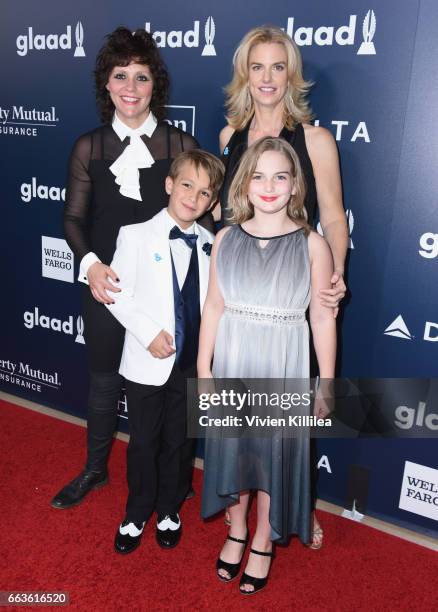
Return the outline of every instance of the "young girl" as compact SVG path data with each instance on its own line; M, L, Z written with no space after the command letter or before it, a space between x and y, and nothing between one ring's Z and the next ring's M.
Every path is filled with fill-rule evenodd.
M305 314L310 303L310 319L321 378L332 378L334 374L336 347L335 321L331 308L321 305L319 290L330 288L333 266L331 253L326 241L308 226L303 206L305 189L302 171L296 153L287 142L279 138L266 137L258 141L245 152L230 188L229 203L232 213L232 225L220 231L213 246L209 287L202 318L198 362L198 378L307 378L309 374L309 332ZM283 439L273 436L260 439L224 438L207 440L204 466L203 517L207 517L229 506L231 528L217 562L217 573L220 580L229 581L237 576L248 539L247 522L249 490L257 490L257 526L246 568L240 580L241 594L255 593L266 585L272 555L272 541L285 541L290 534L298 534L303 544L310 541L310 479L308 439Z

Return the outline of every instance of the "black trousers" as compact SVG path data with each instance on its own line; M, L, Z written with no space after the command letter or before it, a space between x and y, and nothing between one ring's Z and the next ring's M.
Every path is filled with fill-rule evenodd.
M175 364L167 382L161 386L144 385L126 380L130 438L127 455L127 474L129 493L126 508L126 519L132 522L147 521L155 509L159 515L177 513L191 484L192 457L193 443L186 440L186 405L187 397L186 384L187 372L182 373Z
M120 365L125 333L124 328L106 308L103 304L98 303L92 296L88 286L82 286L82 300L84 323L84 335L86 343L89 366L89 385L87 431L87 469L96 472L106 472L108 458L118 417L117 411L123 380L118 371Z

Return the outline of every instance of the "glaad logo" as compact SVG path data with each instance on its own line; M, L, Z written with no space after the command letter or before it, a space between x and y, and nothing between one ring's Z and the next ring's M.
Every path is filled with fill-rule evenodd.
M199 42L200 20L195 20L193 24L193 29L185 32L181 30L173 30L167 33L166 31L155 31L151 32L151 22L145 22L145 30L152 35L158 47L180 48L184 47L189 48L199 48ZM216 51L213 43L215 35L215 24L213 18L210 15L206 21L204 29L205 39L205 43L201 56L216 56Z
M84 36L84 32L83 27L80 21L78 21L75 29L75 33L76 47L74 54L74 57L85 57L85 52L83 46Z
M42 276L48 278L74 283L74 255L64 239L42 236Z
M348 248L353 249L354 249L354 245L351 236L352 233L354 228L354 217L352 212L349 208L345 212L346 215L349 228L349 244ZM322 236L324 235L320 222L318 222L317 229L318 233Z
M58 372L47 372L33 367L27 363L21 362L14 362L10 360L0 359L0 380L23 388L30 389L34 391L41 392L41 386L52 388L57 390L61 387Z
M383 334L408 340L412 340L413 338L402 317L402 315L398 315L394 321L388 325Z
M418 402L418 410L404 406L399 406L395 411L395 425L399 428L405 430L410 430L414 425L418 427L425 427L433 431L438 431L438 414L431 413L425 414L426 410L426 402Z
M350 15L348 25L344 25L337 28L333 26L321 26L315 29L312 27L299 27L294 33L295 17L289 17L287 23L287 34L300 46L309 46L314 43L319 46L332 46L336 44L341 46L354 45L356 31L357 15ZM364 18L362 30L363 40L357 52L358 55L376 55L375 45L372 41L374 37L376 29L376 18L373 10L369 10Z
M418 251L423 258L432 259L438 257L438 234L427 232L422 235L420 239L420 244L421 250Z
M216 52L213 43L215 35L215 25L213 17L209 16L206 22L205 27L205 39L206 43L202 52L201 56L216 56Z
M84 331L84 325L82 317L79 315L76 320L76 328L77 334L75 340L76 343L85 344L85 340L83 335Z
M363 41L361 44L357 53L359 55L375 55L376 53L375 47L372 41L374 37L376 29L376 19L375 14L373 10L369 10L364 18L362 30L363 36Z
M31 183L22 183L20 189L21 200L26 203L28 203L33 199L57 201L65 201L65 188L56 187L52 186L38 185L37 178L32 176Z
M74 335L73 316L70 315L67 320L63 321L59 319L50 317L39 313L39 308L35 307L33 311L26 311L24 314L24 324L27 329L32 329L39 326L39 327L50 330L63 333L67 335ZM83 321L81 316L78 316L76 320L76 328L77 334L75 340L76 343L85 344L84 337L83 338L84 326Z
M430 467L408 461L406 461L401 488L399 504L399 508L438 521L438 470Z
M29 51L72 50L72 26L68 25L65 32L61 34L34 34L33 27L28 27L27 33L18 36L16 40L17 50L17 54L22 57L27 55ZM85 57L85 52L83 47L84 35L83 26L79 20L76 25L75 31L76 49L75 47L74 57Z
M384 334L395 337L408 340L412 340L416 337L411 334L404 321L402 315L398 315L394 321L385 329ZM438 342L438 323L426 321L425 324L423 336L423 340L431 342Z

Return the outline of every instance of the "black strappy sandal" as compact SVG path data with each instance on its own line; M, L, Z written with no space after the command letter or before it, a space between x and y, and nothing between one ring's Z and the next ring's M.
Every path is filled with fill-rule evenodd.
M241 577L240 582L239 589L241 594L246 595L252 595L258 592L266 586L268 579L270 568L269 566L268 574L263 578L257 578L249 575L244 572ZM249 552L262 556L274 558L274 552L262 552L251 548ZM241 588L244 585L250 585L255 588L251 591L246 591Z
M220 580L224 582L229 582L237 577L248 541L248 534L245 540L239 539L229 535L228 534L227 539L244 545L242 552L241 560L237 563L229 563L224 561L219 557L217 560L216 565L217 575ZM219 574L220 568L224 570L228 573L230 577L228 578Z

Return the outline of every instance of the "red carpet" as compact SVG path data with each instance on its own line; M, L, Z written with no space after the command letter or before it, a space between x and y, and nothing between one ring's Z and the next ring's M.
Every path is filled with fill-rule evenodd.
M215 559L227 532L221 516L204 524L199 517L202 472L197 471L195 481L196 497L185 504L182 513L184 532L180 545L174 551L163 551L155 544L153 524L147 526L140 549L125 558L113 552L113 536L119 521L123 518L126 495L125 474L125 443L116 442L111 457L109 485L91 494L82 505L66 511L52 509L49 504L51 498L64 483L81 469L84 457L85 429L0 401L2 468L0 481L2 521L0 590L69 591L71 604L65 610L102 611L195 610L252 610L373 611L377 610L430 611L438 609L437 587L438 555L434 552L347 520L319 512L325 535L324 548L317 552L308 550L295 539L288 548L278 548L267 590L246 599L238 593L238 583L221 584L214 574Z

